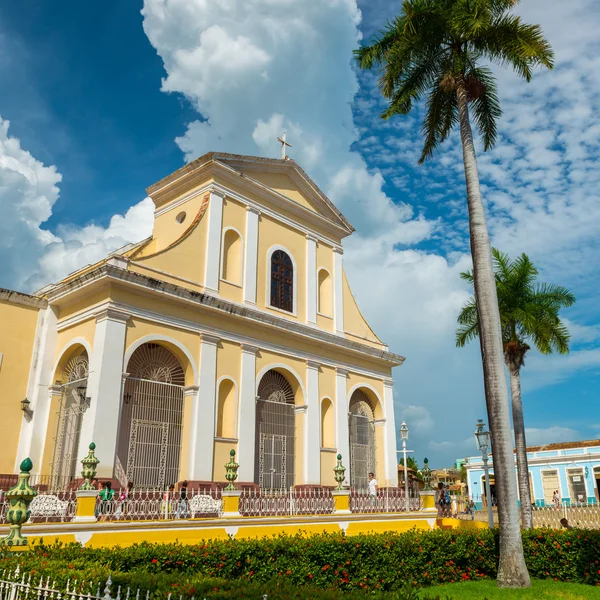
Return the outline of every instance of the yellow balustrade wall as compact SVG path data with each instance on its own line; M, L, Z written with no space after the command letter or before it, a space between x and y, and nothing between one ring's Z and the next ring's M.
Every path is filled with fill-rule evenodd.
M18 303L17 294L8 293L13 300L3 299L4 292L0 290L0 352L2 356L0 366L0 409L2 413L2 452L0 452L0 473L10 474L14 473L17 448L23 415L20 402L26 397L37 325L39 309Z

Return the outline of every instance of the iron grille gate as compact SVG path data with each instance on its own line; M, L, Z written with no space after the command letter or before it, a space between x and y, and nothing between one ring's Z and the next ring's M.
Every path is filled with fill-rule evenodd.
M58 412L58 421L54 445L54 453L51 468L53 488L68 484L75 477L78 464L78 453L83 415L87 407L85 401L81 399L78 390L72 385L85 384L85 381L68 384L62 386Z
M258 441L257 482L261 488L270 489L287 489L294 485L295 412L295 406L291 404L259 399L257 403L257 434Z
M367 415L351 414L349 419L350 443L351 483L353 487L360 489L368 488L368 472L375 472L375 440L373 424Z
M183 386L173 384L129 377L125 383L122 417L119 442L118 461L125 466L127 480L134 482L136 487L163 488L179 480L179 470L184 401Z

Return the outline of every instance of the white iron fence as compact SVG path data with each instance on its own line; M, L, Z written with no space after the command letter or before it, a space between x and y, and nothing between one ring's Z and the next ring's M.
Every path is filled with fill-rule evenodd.
M369 490L352 489L350 495L350 510L354 513L392 513L408 511L418 511L422 505L418 491L413 490L409 490L408 503L407 502L404 489L400 488L386 488L379 489L375 495L370 494Z
M72 521L75 515L76 507L76 494L74 490L63 489L55 490L50 489L39 493L32 501L29 507L31 514L29 522L34 523L67 522ZM0 524L5 524L9 507L9 503L6 497L6 492L0 490Z
M543 527L559 529L568 526L579 528L594 529L600 529L600 504L597 503L581 504L573 506L564 505L557 507L553 506L533 507L533 521L534 527ZM566 518L566 523L560 523Z
M239 512L244 516L282 516L332 514L334 509L333 498L331 490L326 488L303 488L297 489L291 488L287 490L248 489L243 491L240 497Z
M110 575L104 585L98 583L73 580L68 580L63 587L54 581L51 582L50 577L42 577L38 580L20 573L19 566L12 572L3 572L0 581L0 600L150 600L150 590L144 591L139 589L133 590L129 587L123 588L119 585L115 591ZM182 595L165 594L165 600L184 600Z

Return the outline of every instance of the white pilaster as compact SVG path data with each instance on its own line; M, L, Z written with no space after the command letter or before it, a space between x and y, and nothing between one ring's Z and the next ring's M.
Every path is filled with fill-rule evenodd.
M343 292L343 261L342 259L343 251L340 246L339 248L334 248L334 272L333 277L334 291L334 324L335 332L339 334L344 334L344 315Z
M192 385L184 387L184 401L187 403L191 403L190 422L190 429L188 455L187 473L186 478L189 480L193 480L195 466L196 446L198 439L198 433L196 425L200 409L200 387L197 385Z
M398 475L396 445L396 433L393 394L393 380L384 380L384 401L385 421L384 438L385 448L384 463L386 486L396 487L398 484Z
M116 452L121 406L123 379L123 367L126 325L130 315L109 307L96 315L96 325L86 395L89 399L89 406L84 413L79 443L78 458L87 455L87 448L92 441L96 444L96 456L100 461L98 468L98 477L112 477Z
M217 347L220 338L202 333L201 340L199 380L199 391L192 412L192 429L190 441L189 479L196 481L212 481L214 449L215 424L216 386Z
M256 354L259 348L246 344L241 345L242 352L240 382L239 432L238 452L237 461L240 465L238 481L243 482L250 482L254 481L256 409Z
M23 459L30 457L33 463L33 474L40 473L42 468L43 451L45 443L53 395L49 393L56 351L58 333L57 328L57 312L53 307L49 306L39 312L38 321L30 369L30 376L27 389L26 396L30 401L33 415L30 419L23 416L14 472L18 472L18 468Z
M257 277L258 241L258 226L260 211L252 206L246 206L246 223L244 277L244 301L256 305Z
M307 407L304 425L304 483L311 485L320 485L320 414L319 391L319 372L320 364L309 360L307 361L306 382L306 390L307 396L306 401Z
M218 294L219 284L219 274L221 243L223 203L224 193L211 189L209 202L208 215L207 245L206 252L205 279L205 287L208 291Z
M306 267L306 288L307 292L306 303L306 320L308 324L316 325L317 319L317 268L316 257L317 239L313 236L307 233L306 238L307 242L306 249L307 266Z
M349 485L350 480L350 462L349 439L349 420L348 413L349 411L347 397L347 381L348 371L341 368L336 368L336 436L338 453L342 455L342 460L343 464L346 468L344 485Z

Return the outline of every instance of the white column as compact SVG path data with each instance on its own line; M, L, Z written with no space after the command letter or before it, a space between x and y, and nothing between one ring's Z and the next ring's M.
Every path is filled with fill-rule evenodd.
M15 472L18 472L18 468L23 459L30 457L33 463L33 473L37 474L42 470L43 451L46 440L50 411L58 406L52 406L52 399L55 395L49 393L49 386L53 383L51 379L53 375L52 371L56 355L57 337L57 311L49 305L46 309L40 310L30 370L30 377L27 390L27 397L30 401L33 414L31 419L23 418L16 459Z
M244 275L244 301L252 304L256 304L257 279L258 241L258 226L260 211L252 206L246 206L246 229Z
M307 361L306 382L306 388L307 397L305 401L307 406L304 424L304 483L311 485L320 485L320 414L319 391L319 372L320 364L310 360Z
M259 348L242 343L241 347L242 353L241 362L239 408L239 437L237 462L240 464L238 482L250 482L254 481L256 409L256 354Z
M345 473L346 477L344 484L348 485L350 481L350 462L349 439L349 429L348 414L349 410L347 398L347 380L348 370L337 367L336 372L336 440L338 453L342 455L342 462L346 469Z
M79 443L78 456L86 456L88 446L93 441L96 445L96 456L100 461L98 468L98 477L113 477L114 466L117 444L122 395L124 350L126 333L126 323L130 317L126 313L110 308L99 313L96 317L96 326L86 395L89 399L89 406L84 413Z
M213 469L215 427L216 391L217 346L219 338L206 334L201 334L201 341L199 377L199 389L194 400L192 412L192 428L190 438L189 480L207 482L212 481Z
M313 236L307 233L306 238L307 242L306 251L306 278L306 288L307 292L306 303L306 320L309 325L316 325L317 319L317 266L316 257L317 239Z
M334 291L334 324L335 332L339 334L344 334L344 315L343 292L343 263L342 259L343 251L341 247L334 248L334 272L333 277Z
M398 484L398 475L396 445L396 433L393 394L393 380L384 380L384 400L385 422L384 436L385 450L384 464L386 484L387 486L396 487Z
M221 243L223 202L224 195L221 191L211 190L208 213L207 243L206 254L205 277L205 287L208 291L218 294L219 284L219 274Z

